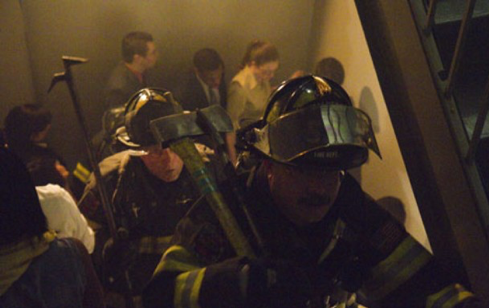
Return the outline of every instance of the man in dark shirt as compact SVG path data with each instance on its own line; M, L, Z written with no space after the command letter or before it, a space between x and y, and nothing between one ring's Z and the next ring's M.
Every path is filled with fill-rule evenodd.
M192 110L204 108L214 104L220 104L224 109L226 106L226 86L224 80L224 64L219 54L213 49L207 47L196 52L193 59L193 69L184 76L185 77L179 85L175 93L175 97L185 110Z
M116 129L124 125L124 106L129 99L138 91L148 86L147 77L148 70L155 66L158 56L157 50L151 34L144 32L132 32L125 35L122 41L121 48L121 52L123 60L113 69L108 80L105 91L105 111L102 118L102 130L94 137L93 142L97 149L100 160L112 154L119 152L121 149L115 146L113 137Z
M116 66L112 72L107 83L107 90L105 103L107 108L112 108L119 107L126 103L129 98L136 92L146 86L145 73L148 69L154 67L158 58L158 53L151 34L144 32L132 32L125 35L122 41L122 53L123 61Z

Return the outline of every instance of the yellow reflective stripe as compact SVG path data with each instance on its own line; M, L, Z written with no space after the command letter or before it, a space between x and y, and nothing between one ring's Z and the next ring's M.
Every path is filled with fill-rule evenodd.
M471 292L467 291L464 287L459 284L453 284L443 289L439 292L431 295L427 298L426 308L451 308L468 298L474 296Z
M190 295L191 302L194 306L192 307L199 307L198 304L198 300L200 291L205 274L205 270L207 270L205 268L199 271L198 270L198 275L196 277L194 282L194 286Z
M78 179L84 183L86 183L88 180L90 175L90 171L84 167L81 163L78 162L74 171L73 170L73 175L78 178Z
M89 178L85 178L84 175L77 170L76 169L73 171L73 175L77 178L83 183L87 183L88 179Z
M88 178L91 172L86 168L79 162L78 162L76 166L77 171L78 170Z
M139 253L144 254L164 253L168 247L169 247L172 236L170 235L171 236L153 237L142 237L139 241Z
M155 272L156 273L163 271L175 271L186 272L194 270L200 269L199 262L196 258L192 255L182 246L176 245L172 246L166 251L156 269Z
M454 307L466 299L475 295L468 291L464 291L466 292L461 292L455 295L448 301L441 306L443 308L450 308Z
M371 279L365 284L364 291L366 293L373 299L379 299L385 296L397 288L403 283L416 274L423 266L427 264L432 257L430 253L423 248L420 244L415 241L412 237L408 236L393 252L393 253L375 267L373 268Z
M205 267L204 269L187 272L182 274L178 275L176 279L174 303L175 307L190 308L199 308L198 300L199 296L200 290L205 273Z
M174 302L174 306L177 308L183 307L182 299L184 291L186 285L186 281L188 277L190 274L190 272L185 272L185 273L178 275L176 279L175 280L175 287Z

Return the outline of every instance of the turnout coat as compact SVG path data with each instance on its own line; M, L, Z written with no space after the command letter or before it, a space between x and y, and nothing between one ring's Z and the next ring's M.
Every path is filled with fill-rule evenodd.
M236 256L213 212L205 202L196 203L178 226L171 246L163 256L150 283L143 293L144 307L333 307L336 303L342 307L356 307L356 297L377 307L461 307L476 298L459 284L445 271L440 268L431 254L405 231L403 226L369 197L348 173L343 180L338 197L328 214L318 223L302 228L295 226L282 216L274 205L264 177L250 174L248 179L244 176L238 184L244 188L248 208L263 240L262 248L258 246L243 213L228 193L231 189L225 186L221 190L245 233L255 249L262 251L256 261ZM290 285L279 291L269 288L270 283L252 279L252 273L247 276L248 281L244 283L242 273L258 264L266 264L268 260L279 260L291 265L289 276L295 279L299 275L305 275L307 283ZM298 294L311 294L302 301L294 301Z

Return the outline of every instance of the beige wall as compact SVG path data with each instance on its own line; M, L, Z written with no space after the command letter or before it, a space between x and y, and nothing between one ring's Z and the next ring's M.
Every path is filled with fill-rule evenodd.
M0 41L2 45L0 49L0 125L2 128L3 120L7 113L7 111L19 103L32 103L34 99L34 91L29 58L25 38L25 30L24 23L19 0L2 0L0 3L0 10L1 14L0 23Z
M312 64L324 56L334 56L344 63L346 72L345 87L357 105L364 109L371 115L383 157L382 161L373 155L367 165L355 173L360 179L366 191L376 198L388 195L397 196L408 206L407 228L423 243L428 243L411 188L368 50L353 0L317 0L297 1L291 0L243 1L235 0L177 1L135 0L101 1L95 0L31 1L1 0L0 10L6 18L1 19L0 38L6 47L0 51L1 121L13 104L33 101L35 89L36 100L54 112L54 123L50 139L52 144L71 164L84 157L85 149L65 85L60 85L48 96L46 92L53 73L62 70L61 55L75 55L89 58L90 62L73 69L81 100L92 133L100 128L104 83L111 69L119 60L120 38L129 31L142 30L153 33L160 52L161 60L159 66L162 78L170 81L177 72L188 67L193 53L198 49L207 46L216 48L222 55L227 66L227 79L235 73L247 42L256 38L269 39L279 47L282 61L276 82L287 77L297 68L312 68Z
M278 47L281 58L281 66L275 79L276 83L290 75L296 69L305 67L306 63L314 0L266 0L241 1L237 0L122 0L112 1L90 0L36 1L0 0L2 14L0 38L5 42L13 42L21 49L0 50L1 67L0 82L11 78L23 81L9 85L1 91L17 98L19 105L31 99L14 93L35 93L36 101L43 104L53 112L53 125L49 139L50 143L67 161L69 166L74 167L76 161L83 160L85 150L66 85L60 84L48 95L47 90L54 73L62 70L61 55L69 55L89 58L89 62L73 68L77 89L92 135L101 128L103 93L105 83L111 70L120 60L120 43L124 34L131 31L140 30L152 33L160 53L160 60L157 68L161 86L170 88L178 73L190 67L193 53L202 47L212 47L220 52L226 65L227 81L235 74L248 42L258 38L269 40ZM0 110L2 122L8 108Z
M425 245L429 246L426 234L412 189L388 113L356 9L355 5L353 0L318 0L315 4L315 9L313 21L313 32L311 38L311 56L310 67L321 58L331 56L336 58L343 63L345 70L345 80L343 85L352 98L356 106L364 110L371 116L378 143L382 154L382 160L375 155L371 155L368 163L359 170L352 172L359 178L365 191L376 199L386 196L395 196L402 200L407 209L407 219L406 226L412 235Z

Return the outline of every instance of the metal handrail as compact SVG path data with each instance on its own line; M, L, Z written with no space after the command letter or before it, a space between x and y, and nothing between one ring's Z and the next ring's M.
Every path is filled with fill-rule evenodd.
M464 14L458 35L454 53L450 66L449 74L444 92L445 97L451 97L453 88L462 56L467 32L472 18L476 0L468 0L466 10ZM465 157L466 162L469 164L473 163L478 144L483 130L486 118L489 112L489 79L488 77L483 99L481 102L476 123L470 139L469 144ZM435 20L435 16L437 5L440 0L431 0L427 11L425 27L423 29L424 34L428 36L432 33Z
M434 29L428 32L423 27L427 24L428 14L423 0L409 0L413 14L427 58L429 68L433 75L433 80L439 94L440 101L443 108L449 125L453 135L453 140L458 151L467 179L469 185L475 199L482 223L485 229L486 238L489 238L489 199L487 196L487 189L479 172L479 166L474 163L475 158L480 141L481 134L485 123L484 118L489 114L489 79L484 99L481 103L477 121L471 136L467 136L467 129L466 124L457 110L457 102L451 92L447 91L451 95L445 96L448 80L439 73L443 68L440 51L436 43ZM456 57L452 58L451 69L450 88L453 84L457 61L460 57L460 53L467 26L467 19L472 17L475 1L467 2L466 7L465 18L459 30L458 36ZM436 9L432 7L432 11Z
M472 163L474 160L475 154L481 137L485 122L487 116L489 112L489 77L486 85L483 99L481 102L480 108L475 126L473 131L468 150L467 149L466 160L468 163Z
M451 62L449 74L447 84L444 93L446 97L451 96L454 82L456 77L462 56L465 43L466 39L466 34L471 21L475 5L476 0L468 0L466 11L463 18L461 26L459 32L455 49L454 55Z
M425 27L424 29L425 33L426 34L431 32L434 24L437 4L439 0L431 0L429 5Z

